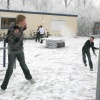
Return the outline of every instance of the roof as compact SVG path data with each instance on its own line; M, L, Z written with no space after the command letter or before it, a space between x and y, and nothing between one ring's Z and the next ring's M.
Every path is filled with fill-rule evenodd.
M61 16L65 16L78 17L78 15L65 14L55 13L49 13L41 12L37 12L25 11L21 10L23 11L13 10L8 10L0 9L0 12L10 12L17 13L21 13L34 14L39 14L50 15Z

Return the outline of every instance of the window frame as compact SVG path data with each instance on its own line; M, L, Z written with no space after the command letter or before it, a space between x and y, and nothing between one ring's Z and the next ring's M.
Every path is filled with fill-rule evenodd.
M8 30L10 28L2 28L2 18L6 18L10 19L11 18L15 18L16 20L16 17L14 16L0 16L0 29L3 30Z

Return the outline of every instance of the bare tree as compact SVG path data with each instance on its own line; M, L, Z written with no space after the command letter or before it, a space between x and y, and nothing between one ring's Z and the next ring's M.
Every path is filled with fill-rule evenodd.
M10 5L10 4L9 0L7 0L7 9L9 9Z
M64 0L65 4L65 8L67 9L69 5L70 5L73 0L70 0L68 3L68 0Z
M65 4L65 8L67 8L67 0L64 0Z
M84 7L86 4L86 0L83 0Z
M25 6L25 0L21 1L23 2L23 6Z

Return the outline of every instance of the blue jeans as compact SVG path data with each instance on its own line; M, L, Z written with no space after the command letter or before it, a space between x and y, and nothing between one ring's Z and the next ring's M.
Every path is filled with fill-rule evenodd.
M8 57L8 68L6 72L4 80L1 86L1 88L5 90L6 89L10 78L13 72L13 68L16 58L17 58L19 62L24 74L26 79L28 80L32 79L32 77L28 68L25 62L25 60L24 53L20 53L18 54L9 54Z

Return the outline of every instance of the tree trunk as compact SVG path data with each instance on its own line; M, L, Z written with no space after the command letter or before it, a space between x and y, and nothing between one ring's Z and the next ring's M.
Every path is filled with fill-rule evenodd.
M84 7L86 4L86 0L82 1L84 2Z
M25 6L25 0L23 0L23 6Z
M67 0L63 0L65 1L65 7L67 10Z
M8 10L10 5L9 0L7 0L7 8Z

